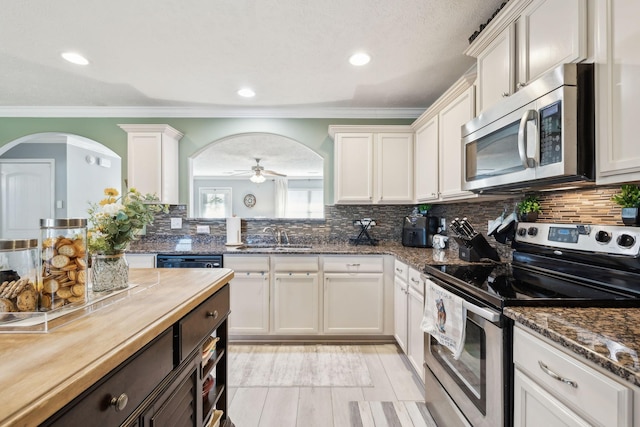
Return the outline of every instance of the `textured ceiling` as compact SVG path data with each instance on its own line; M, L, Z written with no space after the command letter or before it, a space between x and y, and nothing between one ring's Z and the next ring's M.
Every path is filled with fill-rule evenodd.
M411 109L427 107L473 64L473 59L462 55L469 36L492 15L502 0L212 0L0 0L0 112L12 111L10 107L188 107L194 109L304 108L309 109ZM60 59L60 52L68 50L80 52L92 62L81 68ZM366 50L373 57L369 65L357 69L348 63L348 56L359 50ZM258 95L251 99L240 98L235 91L244 86L251 86Z

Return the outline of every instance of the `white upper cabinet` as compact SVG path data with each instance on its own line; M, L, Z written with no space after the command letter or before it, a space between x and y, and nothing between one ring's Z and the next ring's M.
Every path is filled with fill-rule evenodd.
M481 111L495 104L503 98L509 96L512 92L514 86L515 76L515 25L513 24L502 31L482 53L478 55L477 61L478 73L478 110Z
M415 181L414 185L416 202L427 202L436 201L439 197L439 181L438 176L439 172L438 157L438 115L436 115L427 122L416 130L415 137L415 162L414 171Z
M461 127L475 116L475 87L473 83L476 74L469 74L462 77L453 85L422 115L411 125L415 130L415 202L444 203L465 199L480 198L478 194L462 190L463 151L461 132Z
M128 154L128 166L127 171L128 187L134 187L143 194L149 193L157 195L162 203L173 204L179 204L179 152L178 143L183 134L170 126L163 124L124 124L118 126L127 132Z
M640 75L639 71L640 57L640 28L636 20L640 13L640 3L636 0L609 0L597 2L594 36L595 41L596 89L596 112L598 154L597 163L597 184L608 184L640 180L640 145L637 140L638 130L636 120L640 113Z
M478 58L478 95L477 106L478 113L495 104L502 98L510 95L545 72L562 63L580 62L587 58L587 0L511 0L500 12L466 50L465 54Z
M377 193L376 202L385 204L402 203L412 203L414 198L413 185L414 175L413 171L414 153L414 137L413 133L380 133L376 135L377 153Z
M413 202L413 130L408 126L329 126L329 133L334 137L335 165L335 203L344 204L401 204Z
M462 190L462 173L463 163L461 133L461 126L474 117L474 87L472 86L462 93L441 111L439 115L439 128L440 168L439 178L440 184L440 196L444 199L456 199L465 198L473 195L473 193Z

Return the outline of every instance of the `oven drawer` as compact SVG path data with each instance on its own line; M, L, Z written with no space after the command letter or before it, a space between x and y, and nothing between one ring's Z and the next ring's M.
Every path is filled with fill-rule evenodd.
M554 347L528 332L517 327L514 331L514 353L513 357L514 365L541 386L550 394L569 407L581 416L603 426L630 426L632 422L631 413L631 390L575 358ZM554 374L573 383L567 383L553 377Z

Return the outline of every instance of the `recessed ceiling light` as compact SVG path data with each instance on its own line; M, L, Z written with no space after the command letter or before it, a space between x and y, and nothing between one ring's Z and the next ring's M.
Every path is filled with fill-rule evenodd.
M89 62L86 58L81 55L77 53L71 52L65 52L60 55L67 61L77 65L87 65L90 63Z
M349 61L352 65L357 66L362 66L368 64L370 61L371 57L367 54L363 52L362 52L352 55L349 59Z
M252 89L248 88L243 88L237 91L238 95L239 95L243 97L250 98L255 96L255 92Z

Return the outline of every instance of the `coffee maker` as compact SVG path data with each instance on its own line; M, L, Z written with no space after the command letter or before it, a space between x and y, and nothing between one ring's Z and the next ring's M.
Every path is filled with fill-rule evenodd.
M437 233L440 221L438 217L426 216L416 216L412 215L404 217L402 235L402 242L403 246L428 248L432 247L433 240L433 236Z

